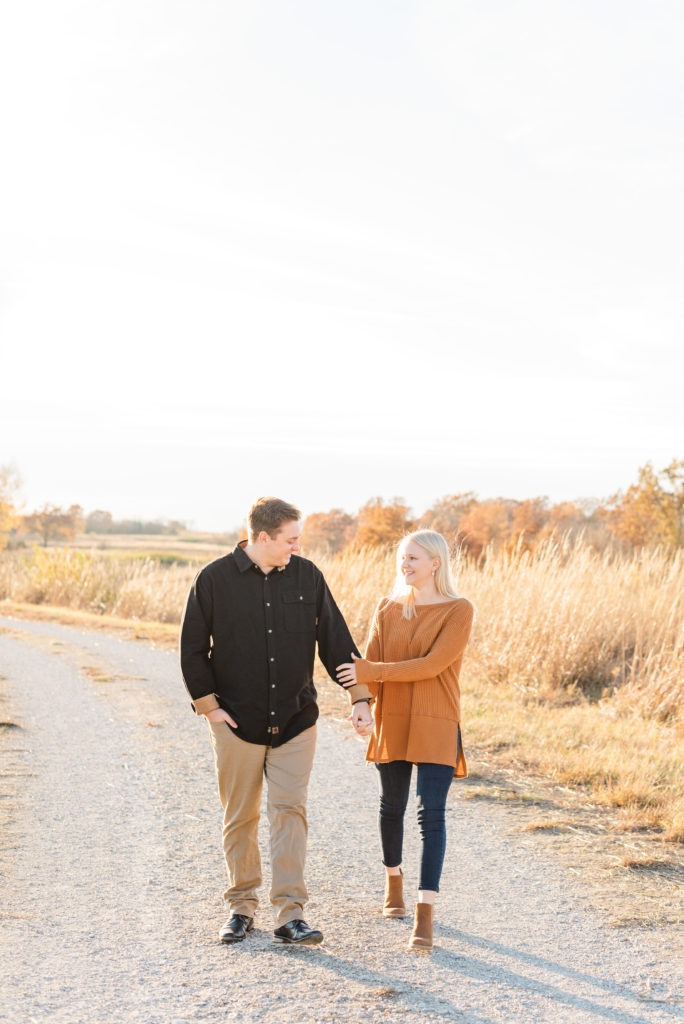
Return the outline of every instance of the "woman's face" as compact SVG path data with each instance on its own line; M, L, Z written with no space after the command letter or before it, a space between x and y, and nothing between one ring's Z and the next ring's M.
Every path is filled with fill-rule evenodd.
M419 589L432 579L433 570L437 569L440 563L439 559L431 557L422 547L413 541L407 541L402 544L399 552L400 562L399 560L400 570L405 581L409 585Z

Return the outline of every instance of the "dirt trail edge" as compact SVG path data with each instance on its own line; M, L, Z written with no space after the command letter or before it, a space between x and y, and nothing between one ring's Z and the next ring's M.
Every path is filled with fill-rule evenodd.
M267 890L253 931L239 947L220 946L215 933L223 920L219 812L205 723L192 715L173 653L146 644L60 626L0 618L0 669L4 691L2 741L2 903L0 907L0 1022L73 1024L182 1024L216 1022L415 1024L448 1020L476 1023L633 1024L684 1021L684 976L681 962L648 931L609 928L562 869L533 848L514 828L515 810L461 798L455 785L448 805L449 843L433 954L410 954L405 949L412 921L385 921L378 912L383 884L376 838L376 772L363 761L363 745L344 723L322 719L311 789L307 920L325 932L324 947L295 949L274 944ZM411 817L405 863L409 893L415 889L418 852Z

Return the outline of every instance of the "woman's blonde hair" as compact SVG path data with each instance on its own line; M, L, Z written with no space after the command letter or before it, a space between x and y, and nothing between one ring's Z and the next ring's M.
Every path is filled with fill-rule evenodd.
M409 534L404 537L397 548L397 573L393 590L392 597L400 601L403 606L403 618L412 619L416 615L414 589L406 584L401 571L402 549L407 542L414 542L425 550L429 557L439 559L439 566L436 570L434 577L435 587L439 595L446 598L454 599L459 596L456 590L452 574L449 547L443 535L435 531L427 530L421 530Z

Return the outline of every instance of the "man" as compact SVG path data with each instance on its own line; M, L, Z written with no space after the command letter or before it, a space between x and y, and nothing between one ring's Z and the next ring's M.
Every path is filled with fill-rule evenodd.
M311 561L298 556L301 512L294 506L277 498L260 498L249 511L249 540L199 571L190 592L182 621L180 648L182 673L196 713L206 716L214 749L219 793L224 812L223 845L229 883L224 895L231 915L218 934L224 943L241 942L252 928L261 876L258 828L263 779L266 779L272 877L270 897L277 916L276 941L309 945L322 942L323 933L308 926L302 913L308 897L304 879L307 831L306 805L308 782L314 758L318 712L313 676L315 648L333 681L336 667L359 653L319 569ZM354 727L363 735L372 720L364 686L349 689Z

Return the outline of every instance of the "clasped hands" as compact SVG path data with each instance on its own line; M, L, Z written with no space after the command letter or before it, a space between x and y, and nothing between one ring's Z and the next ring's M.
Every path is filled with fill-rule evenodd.
M373 731L374 721L369 705L366 701L362 700L353 705L352 712L348 718L351 722L357 734L366 737ZM337 666L336 670L338 681L346 688L356 685L357 679L354 661ZM219 707L205 713L207 720L214 723L225 721L233 728L237 728L237 724L234 720L224 709ZM356 656L352 653L352 659L356 660Z
M366 737L373 731L374 721L369 705L366 701L362 700L353 705L352 712L348 719L352 724L357 734ZM338 681L346 688L356 685L357 681L356 667L354 663L356 656L351 654L353 661L337 666L336 671Z

